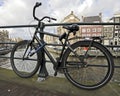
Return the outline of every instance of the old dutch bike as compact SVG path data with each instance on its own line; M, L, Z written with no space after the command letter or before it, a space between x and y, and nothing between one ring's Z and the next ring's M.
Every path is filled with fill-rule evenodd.
M111 53L110 53L106 47L101 44L101 38L99 37L93 37L89 40L81 40L74 42L76 43L71 44L69 39L70 34L75 34L79 30L79 26L77 24L65 25L62 27L68 31L66 32L65 32L60 36L57 35L52 33L46 32L44 32L44 24L42 21L45 19L52 20L56 20L56 19L46 16L41 19L37 18L35 14L35 12L36 8L40 6L42 4L37 2L33 9L33 15L34 19L38 21L38 26L37 26L34 34L32 40L24 40L17 43L12 50L11 55L11 64L14 72L19 76L23 78L27 78L32 76L37 72L41 65L41 60L42 56L41 52L44 52L53 64L55 72L54 75L56 76L61 69L67 79L74 85L80 88L90 90L99 88L103 86L109 82L112 77L114 69L114 64ZM42 39L41 34L44 34L53 36L58 38L61 43L62 47L58 58L54 60L53 56L49 52L47 48L47 43Z

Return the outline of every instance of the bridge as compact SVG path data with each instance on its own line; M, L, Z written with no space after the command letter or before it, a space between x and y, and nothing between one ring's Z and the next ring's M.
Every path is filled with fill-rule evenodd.
M108 83L111 84L104 88L103 89L102 91L99 91L98 92L102 93L103 91L103 95L104 93L107 95L105 96L109 95L105 92L107 92L109 93L112 92L116 94L115 96L119 96L119 90L118 92L120 81L120 77L119 79L120 72L120 68L119 70L120 66L120 63L119 58L120 54L119 51L113 52L115 51L110 49L114 47L115 48L119 48L120 46L105 46L108 47L108 50L109 48L114 57L115 63L115 67L114 65L115 69L115 73L112 80L110 80L116 82L113 84L110 83L112 82ZM15 26L1 26L1 28L17 28L30 27L34 27L37 25L21 25L17 26L17 25ZM6 63L8 64L10 57L9 55L0 55L0 59L7 59ZM71 90L70 94L71 93L72 95L74 93L77 92L79 93L78 89L74 88L73 89L73 91L72 90L72 89L68 88L67 88L64 86L63 88L67 89L68 91ZM58 26L65 25L69 25L72 23L68 23L66 24L50 24L52 25L47 24L44 26ZM9 42L1 42L0 44L4 44L3 43L14 46L15 43ZM44 66L43 69L45 71L41 71L42 73L43 74L47 74L43 72L46 72L46 68ZM104 92L103 90L106 90L104 89L109 89L113 91L108 91ZM109 25L108 23L101 23L101 24L105 25ZM53 79L49 79L48 81L51 80L52 80L52 81L49 81L52 83L53 80ZM84 24L87 25L91 25L91 23L86 23L88 24ZM82 24L78 23L80 25L84 25L82 22ZM60 83L58 80L60 79L58 78L57 80L60 84L61 80ZM100 25L100 24L99 22L99 24L95 23L95 24ZM12 79L15 78L17 77L12 77ZM66 84L64 81L63 85ZM97 91L95 91L93 92L96 92L97 95ZM55 86L59 86L57 85L59 84L55 85ZM110 25L111 25L115 25L113 24L111 24ZM65 85L67 86L70 84ZM119 25L118 22L117 25ZM10 48L9 48L10 50L12 49ZM54 51L52 50L51 50L52 52ZM111 96L114 94L110 93L112 94ZM99 93L98 96L100 96ZM8 67L10 66L9 64ZM19 79L21 80L20 77ZM49 88L47 89L50 90ZM47 62L46 64L48 64ZM7 73L9 73L8 71ZM16 82L15 80L14 82ZM49 86L49 84L47 85ZM46 84L45 86L47 86ZM61 90L60 92L62 92ZM81 92L83 92L82 90ZM86 94L85 92L84 94ZM71 92L73 92L73 93L72 93Z

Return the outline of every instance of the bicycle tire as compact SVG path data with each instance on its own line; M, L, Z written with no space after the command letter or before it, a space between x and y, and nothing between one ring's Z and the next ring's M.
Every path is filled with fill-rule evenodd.
M77 61L81 62L80 61L73 53L69 47L64 54L63 60L64 68L64 73L67 79L74 85L78 87L83 89L90 90L97 89L102 87L110 81L113 75L114 69L114 64L113 59L111 54L107 49L106 47L105 47L101 44L97 42L93 41L91 47L92 48L89 48L89 51L88 48L91 42L91 41L87 40L89 41L79 41L71 45L71 47L74 51L75 52L79 55L79 57L83 58L85 53L88 49L88 52L88 56L86 55L85 61L84 65L81 64L77 62ZM100 58L104 59L102 61L103 62L106 64L101 65L101 59ZM95 51L96 48L96 52L91 53L93 52L91 51ZM92 63L91 65L88 63ZM86 50L84 48L85 46Z
M36 53L32 56L26 59L23 59L23 55L25 52L26 48L30 42L29 40L25 40L18 42L13 48L11 52L11 59L10 57L11 65L13 70L19 77L26 78L32 77L38 70L40 66L40 52L38 53ZM32 42L31 46L32 46L34 50L35 46L35 44L34 46Z

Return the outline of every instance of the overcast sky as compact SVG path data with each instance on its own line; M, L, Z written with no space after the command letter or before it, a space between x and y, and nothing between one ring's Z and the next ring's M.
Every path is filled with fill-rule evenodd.
M57 22L59 22L72 11L74 11L74 14L80 18L81 20L81 16L91 16L98 15L101 11L104 22L105 21L112 17L114 13L119 12L120 12L120 0L0 0L0 26L9 25L10 25L29 24L33 19L32 15L32 11L33 7L36 2L42 2L42 6L40 6L37 10L37 16L42 17L45 15L51 16L55 18L57 18ZM9 29L10 33L10 35L12 38L14 34L16 38L18 36L19 36L24 33L23 32L23 31L27 31L27 29ZM21 36L24 38L28 37L26 36L28 35ZM16 31L18 31L17 35L16 32Z

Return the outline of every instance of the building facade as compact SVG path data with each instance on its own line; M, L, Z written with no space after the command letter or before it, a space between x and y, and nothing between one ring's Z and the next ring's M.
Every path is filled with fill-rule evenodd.
M103 31L103 26L101 25L82 25L81 28L81 36L84 37L89 37L87 38L91 37L95 37L102 36L102 31L103 33L102 29ZM102 21L102 15L100 12L98 16L90 16L86 17L82 16L82 19L84 23L101 23Z
M1 43L5 42L9 42L9 32L6 30L1 30L0 33L0 42L3 42ZM0 44L0 47L2 47L6 46L6 44Z
M80 30L76 32L76 35L70 34L69 38L76 37L80 37L84 39L85 38L97 37L104 36L103 43L105 45L120 45L120 25L103 25L105 26L101 25L80 25L79 30L80 28ZM82 23L102 23L102 14L100 13L96 16L88 16L86 17L82 16ZM71 11L71 13L65 17L64 18L61 22L62 23L70 23L81 22L79 18L75 15L73 11ZM49 42L52 42L59 43L59 40L51 36L45 36L45 40ZM64 26L61 26L57 27L57 33L58 35L62 35L65 31L67 34L67 30L62 27ZM115 16L112 18L112 21L116 23L120 23L120 13L118 13L113 15ZM69 42L73 43L77 41L81 39L76 39Z
M71 23L80 22L80 20L76 15L75 16L73 11L72 10L71 13L62 20L61 23ZM57 29L58 34L61 35L65 32L67 32L67 30L62 27L64 26L59 26ZM76 37L81 35L80 29L79 32L78 30L74 36L72 33L71 33L69 37L70 38ZM76 38L75 40L71 40L70 43L73 43L78 40Z
M114 37L113 42L114 40L113 44L116 45L120 45L120 25L114 25L114 34L113 35ZM116 13L115 15L114 13L113 21L116 23L120 23L120 13Z
M113 45L113 38L114 26L112 25L104 25L103 28L103 34L104 38L103 43L105 45Z

